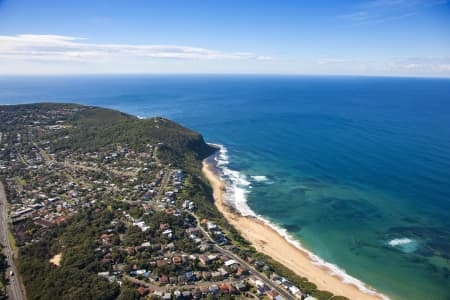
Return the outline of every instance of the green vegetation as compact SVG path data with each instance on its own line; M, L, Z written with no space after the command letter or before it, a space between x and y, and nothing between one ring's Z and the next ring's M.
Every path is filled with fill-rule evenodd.
M157 157L164 163L169 163L182 166L186 160L199 160L213 153L213 149L205 143L201 135L164 118L141 119L115 111L102 108L93 107L76 113L68 119L69 123L74 125L73 129L69 130L69 137L58 141L55 145L55 150L65 149L86 151L97 150L108 145L122 143L128 144L129 147L137 151L144 151L147 144L158 144L157 151Z
M0 251L0 300L7 299L6 288L7 282L6 275L6 271L8 267L6 256L2 253Z
M257 252L221 214L214 205L211 187L201 173L201 161L216 150L205 143L201 135L163 118L155 118L142 120L130 115L107 109L67 104L45 104L0 106L0 130L8 132L27 132L30 125L38 121L40 125L49 127L62 124L56 131L45 131L37 129L32 132L42 140L47 140L52 153L64 152L79 155L88 152L99 152L100 163L105 149L111 150L115 145L123 145L137 152L144 152L155 145L154 154L157 162L182 169L186 176L183 187L176 201L187 199L195 202L198 216L212 221L222 229L235 246L237 254L244 258L251 257L262 261L271 267L270 272L274 272L286 278L303 291L320 299L328 299L333 296L330 292L318 291L315 285L269 257ZM96 274L100 272L111 271L111 265L102 264L103 254L99 253L100 244L98 237L108 230L116 235L111 241L111 245L118 246L123 240L127 246L134 247L139 246L143 240L149 240L154 244L168 244L161 235L160 224L167 224L172 228L177 239L173 242L177 249L189 253L197 251L196 245L187 237L182 229L189 215L184 214L180 217L158 211L148 215L142 207L134 207L119 197L110 197L94 191L89 193L90 199L99 200L94 207L85 208L60 225L50 225L42 235L26 222L22 225L26 234L32 242L20 248L19 270L23 277L29 299L139 299L136 289L130 286L121 289L118 284ZM126 249L114 249L111 254L113 261L137 264L144 259L151 257L153 250L143 250L133 255L127 255ZM145 233L137 227L123 221L123 211L128 212L131 217L143 220L150 229ZM94 172L90 178L92 182L99 180L117 183L122 179ZM48 260L62 251L63 255L60 267L50 264ZM23 148L32 146L17 143L17 135L10 134L6 137L10 143ZM176 275L176 266L162 266L159 270L171 275ZM23 176L22 185L30 185L30 178ZM137 267L147 268L144 262ZM111 221L121 219L112 226ZM46 118L39 118L40 114L45 114ZM333 299L346 299L343 297L334 297ZM17 174L22 171L18 167ZM50 176L47 181L52 183Z
M123 113L109 109L71 104L39 103L33 104L6 106L0 106L0 131L7 131L11 130L18 131L37 121L44 125L55 125L59 121L64 121L67 126L63 129L65 134L65 138L60 138L61 132L54 136L52 144L54 150L86 151L96 151L105 146L121 143L128 144L130 148L139 151L146 149L148 144L158 144L157 155L161 162L181 166L197 161L213 153L214 149L205 143L202 136L169 120L159 117L147 119L142 119ZM39 119L40 114L52 112L53 111L64 111L68 113L66 119ZM52 139L51 135L46 138Z
M202 217L210 219L219 226L226 232L228 237L232 239L233 244L239 249L237 251L240 256L245 258L249 256L260 260L271 266L274 272L286 278L299 288L304 292L313 296L320 300L326 300L334 295L330 292L318 290L315 284L311 283L305 278L297 275L287 267L279 263L268 256L257 252L248 241L244 239L234 227L230 225L217 209L213 203L212 190L205 178L199 175L201 168L199 163L190 173L194 175L188 177L185 182L185 186L183 190L183 197L193 200L197 203L198 209L197 214ZM336 295L333 299L343 300L348 298Z
M101 213L94 214L91 209L79 213L64 226L54 226L37 242L21 248L19 268L26 286L28 299L115 299L119 293L119 286L108 282L107 280L97 275L97 272L103 271L100 261L93 254L98 246L95 237L106 229L111 219L111 214L106 211ZM63 251L63 257L60 268L51 264L48 260L61 251Z

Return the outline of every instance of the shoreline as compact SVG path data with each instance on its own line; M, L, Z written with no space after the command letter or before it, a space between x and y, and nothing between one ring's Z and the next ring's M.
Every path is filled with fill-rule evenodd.
M293 271L298 275L306 278L311 282L317 285L318 289L329 291L336 295L341 295L351 299L363 300L390 299L366 287L364 292L353 282L343 282L347 279L339 276L331 268L318 264L312 260L311 256L313 254L288 240L288 236L284 236L274 228L274 225L269 222L254 216L244 216L240 214L228 205L224 203L224 196L226 189L226 185L216 172L216 164L209 162L208 158L203 161L202 172L209 182L213 190L214 203L230 224L234 226L246 240L247 240L255 247L257 251L266 254ZM245 228L245 230L240 230L240 228Z

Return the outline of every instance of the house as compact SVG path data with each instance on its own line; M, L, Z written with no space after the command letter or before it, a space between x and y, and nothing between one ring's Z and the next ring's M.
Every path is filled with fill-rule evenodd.
M229 293L230 291L230 286L227 284L221 284L220 286L219 284L219 288L220 292L225 293Z
M161 275L159 279L161 285L162 284L168 284L169 282L169 277L168 279L167 275Z
M35 219L34 222L35 223L45 228L49 227L51 224L51 223L45 220L41 219Z
M141 245L141 247L146 248L147 247L151 247L151 246L150 242L143 242Z
M191 297L191 292L189 291L183 291L182 294L183 298L186 299L190 299Z
M230 274L223 268L219 268L218 271L221 274L222 278L226 277Z
M243 292L241 291L246 291L247 289L247 285L245 283L241 282L236 282L235 284L234 282L234 286L238 291Z
M147 272L146 271L145 269L141 269L139 270L134 270L130 271L130 275L134 275L132 276L139 275L143 275Z
M160 268L166 266L168 264L167 260L162 259L158 259L157 261L156 259L156 264L158 268Z
M204 286L200 287L200 288L202 295L208 295L210 291L209 287L205 286Z
M161 298L163 297L163 292L161 291L154 291L153 295L156 297Z
M246 275L248 274L248 270L241 266L240 265L236 271L236 276Z
M176 276L173 276L169 277L169 283L172 284L177 284L178 282L178 281Z
M112 234L102 234L100 237L101 242L103 246L110 246L112 242L112 237L115 235L111 233Z
M186 284L187 282L188 281L186 276L185 275L182 275L178 276L178 284Z
M202 242L199 247L199 249L201 252L205 252L211 249L211 245L210 244L206 242Z
M218 258L218 256L214 254L210 254L209 256L208 254L208 258L211 262L212 261Z
M209 291L213 294L217 294L219 291L219 289L217 285L212 285L209 287Z
M160 223L160 230L166 230L170 228L168 227L170 227L168 223Z
M200 299L202 295L202 293L200 289L199 288L195 288L192 292L192 295L194 299Z
M191 281L195 280L195 276L193 272L191 271L187 272L186 271L185 275L188 281Z
M222 280L223 276L222 276L221 272L215 271L211 273L211 277L213 281L217 281Z
M209 221L207 221L206 226L207 224L207 229L210 231L212 231L216 229L217 227L215 224Z
M133 247L127 247L127 252L130 256L134 256L136 253L136 249Z
M181 299L182 294L179 290L175 290L174 293L173 293L176 299Z
M269 299L271 300L275 300L276 298L279 294L279 293L273 290L270 291L266 293L268 294L266 294Z
M269 288L267 286L263 285L262 286L258 286L257 289L257 293L261 295L263 295L269 291Z
M232 294L239 294L239 292L233 285L229 285L229 292Z
M188 200L184 200L182 206L182 208L187 209L189 208L189 203L190 201Z
M268 265L264 265L263 269L261 269L265 272L267 272L271 271L271 267Z
M176 265L181 265L183 262L182 258L178 256L174 256L172 259L172 262Z
M289 286L289 291L293 294L295 294L301 291L300 290L300 289L295 286L291 286L290 288Z
M167 250L173 251L177 248L176 247L174 243L170 243L166 245L165 248Z
M254 262L255 267L258 269L262 269L264 266L265 265L263 261L259 260L258 260Z
M161 250L161 244L152 244L151 246L153 251L156 251Z
M274 273L273 272L270 276L270 279L276 283L279 284L281 284L281 278L278 274Z
M230 259L224 262L225 267L229 267L233 265L238 264L238 263L237 261L233 259Z
M212 275L210 271L203 271L202 274L203 279L208 280L210 280Z
M134 222L133 225L139 227L142 231L146 231L150 229L150 227L146 225L144 221L139 221L141 222Z
M139 287L138 289L137 287L137 292L142 296L144 296L149 293L149 289L144 287Z
M66 216L61 216L57 218L53 221L58 225L59 225L64 222L68 220L69 218Z
M206 265L210 262L210 260L207 256L203 255L200 255L198 258L201 264Z

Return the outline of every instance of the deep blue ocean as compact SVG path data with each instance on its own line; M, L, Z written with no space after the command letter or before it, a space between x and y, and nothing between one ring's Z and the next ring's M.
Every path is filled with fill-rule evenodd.
M450 80L436 79L344 77L229 76L106 76L102 77L0 77L0 104L13 104L48 101L71 102L108 107L143 117L160 116L172 119L203 134L207 141L222 144L228 149L229 168L240 172L249 184L242 187L247 190L248 205L258 214L285 228L308 249L354 276L395 299L450 299Z

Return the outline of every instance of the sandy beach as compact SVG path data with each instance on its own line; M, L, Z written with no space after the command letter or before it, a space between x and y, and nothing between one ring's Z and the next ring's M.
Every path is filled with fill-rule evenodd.
M380 296L375 294L371 295L363 292L354 285L342 282L341 278L332 275L328 269L314 264L308 256L308 253L299 249L293 245L272 228L259 219L252 217L245 217L237 214L223 202L223 196L225 189L225 185L215 173L215 166L210 164L205 160L203 163L203 173L209 181L213 189L215 204L225 217L248 241L252 243L257 250L271 257L286 266L299 275L305 277L310 281L317 285L319 289L329 291L337 295L345 296L351 299L365 300L376 299L384 299Z

